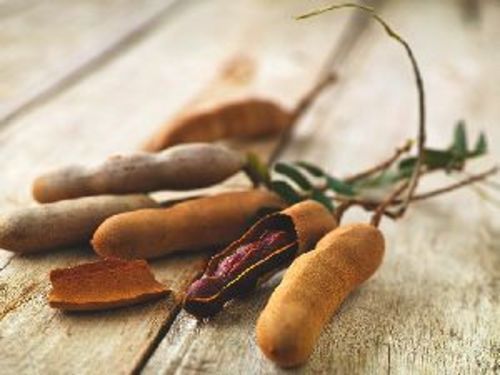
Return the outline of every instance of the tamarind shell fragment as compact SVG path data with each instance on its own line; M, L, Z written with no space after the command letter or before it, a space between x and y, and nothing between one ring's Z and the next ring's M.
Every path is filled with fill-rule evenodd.
M278 134L289 126L292 120L292 114L270 100L252 98L241 100L236 100L217 107L195 113L191 113L179 117L172 122L166 124L144 144L143 149L152 152L156 152L177 144L195 142L211 142L219 140L235 138L240 139L249 139Z
M147 196L139 195L107 196L85 197L30 207L20 208L0 214L0 248L20 253L29 253L43 251L66 246L76 245L88 242L97 228L106 218L119 213L144 208L159 207L158 203Z
M99 255L130 259L135 258L156 258L175 252L205 250L226 245L240 236L251 225L253 220L262 209L270 209L274 211L281 209L286 205L276 194L261 190L251 190L247 191L222 193L216 195L187 201L168 208L146 209L112 216L103 222L96 231L92 240L92 244L95 250Z
M221 182L240 171L246 163L244 156L240 153L218 145L197 143L177 146L156 154L143 152L128 155L111 157L105 163L90 167L76 165L64 167L38 177L33 183L33 196L39 202L45 203L85 196L108 194L119 194L142 193L164 190L186 190L207 187Z
M282 367L293 367L305 363L313 351L322 329L348 295L375 272L381 264L384 252L384 239L382 234L376 227L366 224L357 223L338 227L329 233L319 241L315 249L298 257L286 271L280 284L273 293L257 321L256 330L257 341L260 348L267 357Z
M296 256L311 249L321 237L336 226L336 220L324 206L314 201L308 200L294 205L278 213L268 215L259 221L253 226L239 239L231 244L225 249L211 258L202 278L194 282L186 293L184 300L184 310L199 318L210 317L220 311L226 302L240 295L245 294L256 286L260 278L272 272L276 272L291 263ZM272 250L262 248L258 249L262 254L256 261L252 261L241 270L235 275L231 274L219 283L221 276L217 276L221 264L236 253L243 246L253 243L262 237L263 231L285 232L288 236L288 243ZM207 289L202 284L204 280L221 285L212 292L207 295Z
M74 267L53 270L50 274L50 278L53 288L50 292L48 298L50 306L56 308L68 311L87 311L107 309L121 307L140 303L160 298L170 293L163 285L156 281L147 263L143 260L127 261L115 259L105 259L100 261L78 265Z

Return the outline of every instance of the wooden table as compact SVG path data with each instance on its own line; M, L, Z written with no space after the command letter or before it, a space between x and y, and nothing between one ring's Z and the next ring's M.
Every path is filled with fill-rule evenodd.
M289 107L297 103L325 67L337 70L339 82L326 91L302 120L280 157L289 160L302 159L319 163L338 176L356 171L390 155L395 147L416 134L416 99L410 67L399 47L385 36L379 26L346 10L298 23L291 17L326 2L244 0L190 1L153 0L59 1L12 0L0 3L0 202L2 209L31 204L30 183L37 174L54 166L73 162L94 163L114 153L133 151L159 125L190 104L219 97L219 88L235 78L227 73L229 64L245 67L239 87L244 93L270 97ZM416 204L400 222L384 221L382 227L387 237L387 254L379 272L347 300L327 327L312 358L298 373L352 374L400 373L459 374L499 373L500 369L500 216L498 191L488 190L491 200L485 200L469 188L447 196ZM225 374L282 372L259 353L254 336L255 320L277 281L267 284L250 297L229 306L222 314L204 324L183 313L173 299L113 311L88 314L65 314L47 307L48 271L96 259L90 248L84 246L33 256L17 256L0 249L0 374L24 374L204 373ZM499 1L376 1L381 14L410 41L422 66L427 91L429 145L446 146L456 121L462 117L475 137L481 128L489 134L491 156L470 166L476 171L500 158L500 5ZM204 257L191 254L151 262L157 278L179 292L194 277ZM268 155L277 142L271 141L257 144L263 155ZM450 181L446 178L432 178L421 189ZM367 215L359 211L348 215L348 220L366 220Z

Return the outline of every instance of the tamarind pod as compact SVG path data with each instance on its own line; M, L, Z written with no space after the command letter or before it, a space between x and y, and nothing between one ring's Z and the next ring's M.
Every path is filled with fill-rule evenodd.
M216 195L187 201L168 208L146 209L112 216L101 224L93 236L92 244L98 255L122 258L157 258L175 252L209 249L219 246L223 246L237 238L250 226L252 221L260 210L268 208L279 210L286 205L276 194L260 190L223 193Z
M268 302L257 321L256 329L257 341L260 348L267 357L282 367L291 367L305 363L311 354L324 326L348 295L375 272L381 263L384 252L384 239L382 233L371 225L357 223L338 227L319 241L315 249L297 258L285 273L282 281L272 294Z
M335 219L324 206L312 200L308 200L296 204L278 213L269 215L260 220L253 226L239 239L231 244L225 249L211 258L205 271L201 278L193 283L188 289L184 299L184 309L199 318L209 317L220 311L226 302L253 289L261 277L268 276L272 272L276 272L290 264L296 256L312 248L321 237L334 228L337 224Z
M176 146L157 154L146 153L142 152L124 156L115 156L110 158L103 164L91 167L75 166L70 166L62 168L38 177L33 184L33 195L36 200L43 203L92 195L142 193L163 190L185 190L206 187L221 182L241 170L245 163L245 158L240 153L221 146L202 143Z
M118 213L143 208L160 206L146 195L139 195L105 196L87 197L12 210L0 215L0 248L21 253L29 253L85 243L89 240L96 229L106 218Z
M159 298L170 293L163 285L156 281L147 263L143 260L127 261L116 259L106 259L93 262L62 269L55 269L50 272L50 278L53 288L49 293L48 300L51 307L69 311L93 311L121 307L140 303Z
M234 138L243 139L251 139L280 133L290 125L294 115L271 101L255 98L237 100L218 107L178 117L172 122L167 123L144 144L143 149L152 152L156 152L176 144L195 142L212 142L217 140Z

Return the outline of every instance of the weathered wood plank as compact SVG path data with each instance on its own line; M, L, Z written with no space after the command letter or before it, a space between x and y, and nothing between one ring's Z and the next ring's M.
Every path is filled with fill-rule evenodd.
M400 373L494 373L498 371L500 328L498 319L500 284L499 234L500 224L498 212L467 189L433 201L419 203L398 223L384 221L382 225L387 241L387 252L384 263L374 278L348 299L327 327L309 363L293 373L371 374ZM416 126L415 93L410 68L402 53L376 26L359 48L353 51L343 69L339 83L326 94L308 119L304 120L283 158L316 161L339 175L358 170L388 155L408 137L412 137ZM481 23L464 23L458 3L451 1L393 2L382 13L412 43L421 62L427 85L429 114L429 142L434 145L446 146L456 119L464 117L475 135L480 128L488 131L493 155L498 160L500 149L493 140L500 138L498 99L500 83L500 54L488 47L500 34L500 8L493 2L481 2ZM208 322L199 322L182 311L144 370L145 374L196 373L230 374L237 373L284 373L264 358L255 343L255 322L273 288L279 280L275 278L251 297L230 304L224 312ZM347 220L367 220L367 216L358 210L348 214ZM434 178L422 187L451 182L447 179ZM332 23L343 16L331 14Z
M77 79L114 53L128 44L151 27L171 6L175 1L148 0L140 2L125 0L108 0L104 1L46 1L32 2L26 1L6 2L0 6L0 126L27 107L41 101Z
M286 105L292 105L312 85L346 21L334 23L324 19L316 21L316 33L304 33L304 27L289 21L302 7L299 1L271 5L266 2L221 0L217 2L193 2L179 9L149 37L78 84L66 90L42 106L22 115L0 133L0 158L3 186L1 205L5 208L30 203L29 186L34 176L44 170L59 164L78 162L93 163L113 153L133 150L156 126L174 113L197 92L218 89L212 78L228 57L244 54L256 63L257 73L251 82L257 93L267 93ZM129 372L140 367L168 326L176 307L172 299L157 303L97 314L63 314L48 308L44 297L49 287L47 275L51 269L95 259L89 248L78 248L34 256L13 257L9 252L3 252L3 268L0 273L0 367L8 373L28 372L85 373ZM170 283L174 290L180 290L199 268L200 256L177 256L153 263L153 270L160 281ZM285 35L293 38L294 44L286 43ZM272 145L267 145L263 151L268 155ZM222 8L225 16L218 18Z

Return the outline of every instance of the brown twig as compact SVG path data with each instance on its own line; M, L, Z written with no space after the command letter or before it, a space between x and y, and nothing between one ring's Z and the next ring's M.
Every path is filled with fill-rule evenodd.
M425 94L422 76L417 62L412 50L408 43L399 35L375 12L373 8L363 5L355 3L343 3L345 4L333 5L299 16L298 19L302 19L321 14L327 11L346 8L354 8L366 12L383 27L387 34L401 44L405 50L410 60L415 78L418 97L418 106L419 112L417 145L418 151L416 165L408 185L408 193L400 210L399 215L403 215L407 209L412 199L414 193L417 187L421 171L421 167L423 163L424 149L426 137L425 114ZM378 223L382 215L381 213L377 213L373 220ZM391 204L384 201L384 205ZM382 212L386 211L384 206Z
M319 80L311 89L300 101L297 106L293 111L291 118L290 124L283 132L277 145L273 151L268 161L268 165L272 165L276 160L290 140L292 134L295 126L301 116L309 109L312 104L323 91L326 88L332 84L337 80L337 74L330 72Z
M412 201L424 200L444 193L449 192L470 184L483 180L488 177L498 172L498 166L495 166L481 173L474 175L472 175L467 178L450 185L437 189L427 192L415 195L412 199Z
M490 176L496 174L499 170L498 166L495 166L487 170L477 174L471 175L465 179L441 188L414 195L412 198L412 202L428 199L460 188L484 180ZM334 196L330 198L341 203L338 207L349 207L356 205L363 207L365 210L370 211L378 210L385 201L379 201L357 198L353 198ZM394 212L386 210L387 206L402 204L404 201L400 199L394 199L400 194L394 194L399 190L396 190L389 195L390 203L385 205L385 209L383 210L383 214L394 219L401 217L400 211ZM342 214L345 212L345 208L344 208Z
M379 224L381 219L385 212L387 207L392 204L394 200L408 188L410 181L404 181L401 185L387 196L377 207L371 219L371 224L377 227Z
M337 220L337 223L340 224L343 214L347 211L348 207L349 209L352 205L357 204L352 200L347 200L338 205L334 212L334 214Z
M400 158L400 156L410 151L413 144L413 140L408 140L404 145L396 149L395 153L391 157L376 165L361 172L351 175L344 179L345 182L350 183L363 179L381 171L388 169L390 166Z

